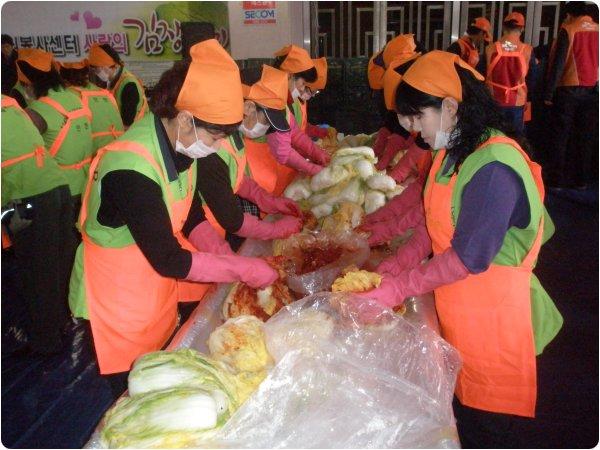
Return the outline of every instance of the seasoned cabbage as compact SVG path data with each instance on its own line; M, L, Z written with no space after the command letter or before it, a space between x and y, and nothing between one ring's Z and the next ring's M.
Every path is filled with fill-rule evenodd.
M293 200L297 201L306 199L310 197L312 193L310 187L310 181L307 177L293 181L284 191L284 196Z
M376 190L385 191L391 191L395 188L396 184L395 180L389 176L384 173L380 172L376 173L367 179L367 184L371 189Z
M359 159L353 163L354 168L356 169L361 179L366 180L375 173L375 168L373 163L367 160L363 159Z
M396 187L391 191L386 192L386 196L387 200L390 200L396 196L401 194L405 189L405 187L401 185L396 185Z
M348 148L343 148L337 151L334 155L334 157L339 157L351 155L362 155L366 158L373 160L375 159L375 154L373 149L369 147L346 147Z
M344 180L350 176L350 172L342 166L329 166L320 171L319 173L312 177L310 185L311 190L315 192L328 188Z
M333 206L327 203L324 203L319 205L312 208L311 207L311 211L315 216L317 219L330 215L333 211Z

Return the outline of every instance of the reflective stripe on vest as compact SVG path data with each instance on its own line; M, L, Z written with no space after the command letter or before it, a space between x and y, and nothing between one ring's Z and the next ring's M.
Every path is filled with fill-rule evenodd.
M50 155L54 157L58 153L68 134L73 120L83 117L88 117L88 112L83 108L72 111L68 111L57 101L48 97L43 97L38 99L39 101L48 105L54 109L66 119L65 123L59 132L50 149L49 150ZM65 168L72 168L69 166L65 166ZM83 161L77 164L84 164Z
M521 42L518 49L519 50L513 52L505 50L500 42L495 42L495 55L493 59L488 62L486 78L486 82L490 87L492 91L492 95L494 95L493 87L495 87L503 90L504 94L504 103L509 103L511 91L517 91L517 97L516 106L521 106L525 103L527 96L527 88L525 80L528 70L528 62L526 61L524 52L525 47ZM519 84L512 86L508 86L492 81L494 69L502 57L511 58L518 58L521 66L521 75L519 78ZM518 95L519 90L524 91L524 95L520 100Z
M476 67L479 61L479 52L470 42L466 40L466 37L461 37L457 42L461 50L461 58L470 65L474 68Z
M11 159L6 160L1 163L1 168L9 167L18 163L24 160L35 157L36 159L36 167L44 167L44 155L46 150L44 146L38 146L33 152L27 153ZM17 108L22 111L22 109L18 103L14 98L10 97L2 97L1 102L1 108L13 107Z
M464 362L457 381L455 393L462 404L470 407L492 412L534 417L537 393L535 348L531 318L531 286L532 270L538 255L542 240L544 215L541 213L534 241L519 266L504 266L492 263L486 271L435 289L435 300L443 337L457 348ZM432 241L433 254L438 255L450 248L455 229L452 216L452 196L458 177L455 173L448 184L438 183L436 177L444 162L445 150L440 150L433 163L424 195L424 202L427 228ZM538 191L540 202L544 200L544 189L541 177L541 170L513 140L503 136L494 136L478 148L493 144L506 143L518 150L527 164Z

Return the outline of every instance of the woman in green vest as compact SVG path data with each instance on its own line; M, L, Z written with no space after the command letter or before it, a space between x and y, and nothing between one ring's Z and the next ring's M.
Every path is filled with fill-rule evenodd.
M91 129L91 124L86 111L77 95L67 89L54 66L52 54L33 48L31 53L19 52L17 66L20 72L25 76L29 83L35 99L26 110L44 139L45 144L50 154L56 161L68 181L73 203L73 224L79 211L80 200L86 181L93 151Z
M136 121L140 120L148 111L148 103L145 94L142 82L133 74L126 69L123 62L116 51L109 44L93 44L89 51L88 60L90 66L90 70L96 80L98 85L105 87L113 94L117 102L125 128L129 127Z
M1 140L2 167L1 172L1 209L15 208L15 214L31 222L24 229L13 231L12 242L22 278L23 293L31 320L29 330L29 347L35 352L46 354L61 351L61 331L68 318L68 311L66 302L68 281L73 263L75 244L71 228L72 208L68 183L63 172L49 155L44 145L44 140L28 116L13 98L2 95L1 125L2 129Z
M462 363L456 386L454 407L461 444L466 448L528 447L526 438L511 432L511 428L534 428L537 393L536 358L554 338L562 326L562 317L533 272L541 246L555 230L544 206L544 190L540 168L511 136L511 132L483 81L483 77L457 55L434 50L420 58L405 73L396 91L396 112L413 119L413 127L436 152L424 192L425 221L430 241L417 248L410 243L396 254L395 265L387 264L379 288L361 295L385 307L397 307L408 297L434 291L436 308L440 322L442 336L460 352ZM377 308L362 309L364 320L372 320ZM423 264L419 262L432 250L434 256Z
M91 175L85 191L79 225L84 239L78 250L70 285L69 302L73 316L89 320L101 375L112 375L116 394L125 387L127 372L136 358L145 353L161 349L167 342L177 326L177 303L183 300L199 300L207 286L199 283L243 281L253 287L267 287L278 278L278 273L261 259L236 256L205 219L199 195L196 188L197 160L216 152L221 141L236 130L243 117L242 87L237 65L214 38L195 45L191 50L191 61L186 61L187 72L183 84L163 93L175 99L175 108L167 110L158 107L133 125L123 136L99 150L91 168ZM181 292L190 285L199 288L196 297Z
M100 148L108 144L118 137L123 134L124 129L118 106L113 96L109 91L97 87L89 81L89 74L88 65L86 60L73 63L60 63L60 74L68 88L70 90L80 97L84 108L88 109L91 116L91 122L94 153Z

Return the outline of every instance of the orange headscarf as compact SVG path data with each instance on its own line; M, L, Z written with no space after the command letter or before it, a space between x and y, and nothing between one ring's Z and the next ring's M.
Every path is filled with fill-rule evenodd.
M79 70L84 69L88 67L88 62L87 58L82 60L73 62L57 62L59 66L65 69L70 69Z
M326 57L315 59L312 60L316 69L317 73L317 81L310 83L305 84L314 90L320 90L325 88L327 81L327 75L328 67Z
M401 65L419 57L421 53L416 53L411 56L399 55L392 61L386 70L383 79L384 100L387 109L391 111L395 110L395 100L397 87L402 79L402 76L395 69Z
M525 25L525 17L520 13L515 11L509 14L504 18L503 22L514 21L515 21L516 26L520 27L524 27Z
M455 68L455 64L472 72L478 80L483 81L484 77L466 62L461 59L459 55L442 51L434 50L418 58L406 72L402 78L403 82L420 91L441 98L448 97L452 97L461 103L462 99L462 84Z
M414 39L414 34L403 34L394 38L387 43L383 51L383 58L386 69L390 66L392 60L401 55L405 55L409 56L414 54L416 47Z
M373 90L379 90L383 88L383 80L385 69L373 61L378 57L379 53L376 53L369 59L367 73L369 85Z
M113 66L117 63L109 54L105 52L99 44L96 43L91 46L89 51L88 58L89 65L100 67L109 66L107 67Z
M178 110L187 110L199 119L212 124L228 125L243 121L243 96L239 68L231 57L223 48L216 39L210 39L192 46L190 50L191 62L187 74L175 105Z
M24 61L34 68L42 72L50 72L53 66L53 56L51 53L35 48L22 48L18 50L18 56L17 61ZM26 84L31 84L31 81L22 72L17 63L17 73L19 81Z
M244 98L251 100L264 107L280 110L285 109L287 103L288 93L288 75L282 71L263 64L262 69L261 79L251 86L242 84L243 94Z
M284 47L274 54L274 57L287 56L279 68L281 70L292 74L305 71L315 67L314 63L305 49L294 45L289 45Z

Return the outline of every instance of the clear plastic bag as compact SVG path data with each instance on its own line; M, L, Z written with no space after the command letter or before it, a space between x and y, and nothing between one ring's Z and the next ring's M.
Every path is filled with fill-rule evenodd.
M305 296L330 289L332 284L345 267L352 265L360 267L369 259L370 251L368 243L364 236L351 232L338 233L318 232L296 234L285 240L278 243L277 254L285 255L292 260L292 272L288 277L288 287L298 294ZM336 260L313 271L301 274L293 274L299 272L306 249L323 249L339 247L343 250Z
M459 448L451 405L454 387L460 363L457 351L426 326L417 326L365 299L363 306L380 310L378 327L366 327L359 325L360 308L342 307L340 312L329 304L331 299L342 300L347 294L320 293L291 304L271 318L265 325L268 347L277 364L257 390L216 434L212 440L199 445L224 448Z

